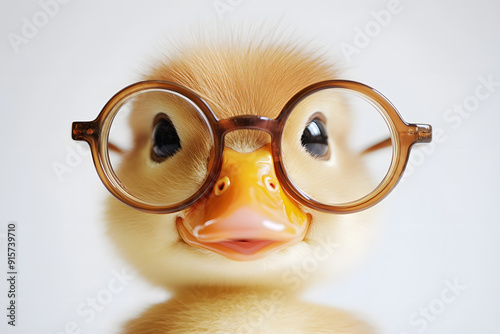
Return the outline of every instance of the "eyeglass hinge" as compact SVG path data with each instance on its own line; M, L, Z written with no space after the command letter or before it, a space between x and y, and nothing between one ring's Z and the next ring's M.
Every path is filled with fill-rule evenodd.
M89 137L96 137L98 129L95 123L93 121L91 122L73 122L72 127L72 138L75 140L88 140Z
M411 135L415 135L417 138L416 142L419 143L430 143L432 140L432 129L431 125L425 124L412 124L409 126L411 126L408 132Z

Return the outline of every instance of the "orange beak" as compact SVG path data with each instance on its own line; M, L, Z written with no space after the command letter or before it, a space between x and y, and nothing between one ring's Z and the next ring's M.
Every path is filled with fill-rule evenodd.
M310 222L310 216L304 213L285 193L278 182L274 169L270 146L267 145L258 150L250 153L240 153L227 148L224 150L223 163L220 176L209 196L197 203L186 212L184 218L177 217L177 227L180 235L187 244L213 251L234 260L254 260L263 257L272 252L295 244L303 240Z

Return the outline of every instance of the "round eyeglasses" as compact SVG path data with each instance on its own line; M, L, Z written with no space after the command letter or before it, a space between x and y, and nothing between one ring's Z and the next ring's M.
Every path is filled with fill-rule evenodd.
M391 103L377 91L361 83L343 80L330 80L311 85L293 95L275 119L254 115L242 115L220 120L203 99L187 88L165 81L143 81L128 86L112 97L95 120L88 122L73 122L71 138L88 142L98 174L107 189L122 202L139 210L152 213L171 213L183 210L210 193L220 176L227 135L236 130L261 130L270 136L270 150L278 183L287 195L299 203L312 209L332 213L347 213L360 211L376 204L390 192L401 178L413 143L430 143L432 136L431 125L406 123Z

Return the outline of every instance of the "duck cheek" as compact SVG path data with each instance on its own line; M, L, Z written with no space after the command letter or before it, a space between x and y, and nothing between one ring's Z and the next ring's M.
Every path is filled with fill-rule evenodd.
M193 246L208 249L234 260L254 260L265 256L275 251L297 243L303 240L309 226L310 216L304 213L285 193L278 182L275 174L269 144L258 150L250 153L240 153L227 148L225 149L220 177L209 196L197 203L185 213L184 218L178 217L177 222L178 231L184 241Z

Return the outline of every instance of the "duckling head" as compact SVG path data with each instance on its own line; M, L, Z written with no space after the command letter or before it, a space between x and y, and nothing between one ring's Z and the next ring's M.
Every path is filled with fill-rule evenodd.
M282 287L288 283L304 282L315 273L327 272L342 273L352 266L364 252L375 225L368 211L354 214L342 215L321 212L302 205L288 195L276 174L270 136L264 130L236 129L225 134L220 172L208 194L180 212L164 214L148 213L131 208L110 196L107 207L108 232L119 250L149 281L174 289L196 285ZM335 66L305 47L280 43L234 43L214 45L200 43L154 65L144 79L168 81L187 88L202 98L220 121L245 116L258 116L274 120L292 96L305 87L317 82L339 78ZM174 97L167 99L154 95L136 101L128 123L134 138L132 148L123 155L120 169L129 175L128 186L132 189L176 202L182 200L207 178L208 161L207 154L212 148L209 131L203 121L186 102ZM280 149L287 152L287 168L315 198L329 196L331 188L347 194L358 191L368 178L357 157L344 143L351 124L348 113L338 113L330 106L345 107L340 100L332 102L327 95L317 94L299 105L286 123ZM330 165L329 175L317 174L318 166ZM338 182L349 179L355 182Z

